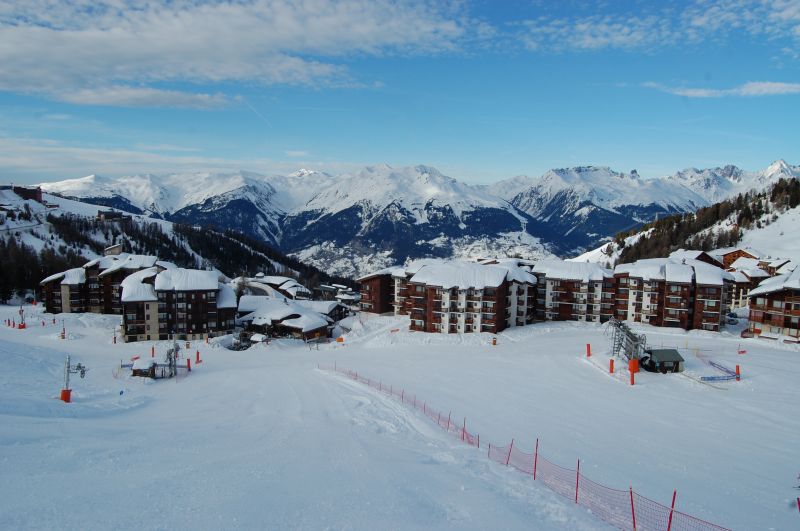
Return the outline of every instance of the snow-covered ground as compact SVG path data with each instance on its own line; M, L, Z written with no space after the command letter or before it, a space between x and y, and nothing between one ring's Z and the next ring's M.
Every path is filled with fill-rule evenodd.
M679 332L643 327L650 344L681 347L690 377L719 373L703 360L742 366L743 381L705 385L685 376L640 373L633 388L621 367L613 377L607 373L609 338L599 326L573 323L541 324L500 333L495 347L489 335L445 336L407 332L403 318L364 316L354 320L343 342L309 348L301 343L284 341L238 353L197 343L204 363L176 379L153 382L117 374L118 361L149 354L151 343L111 344L116 316L62 315L54 326L46 315L46 327L28 306L28 330L0 329L0 528L278 529L604 529L603 522L524 475L486 460L486 454L445 434L423 416L370 389L315 367L334 362L394 385L461 419L484 441L504 445L511 440L529 452L538 436L542 455L569 468L580 458L582 473L601 484L635 491L668 505L673 489L678 489L677 509L735 529L795 529L800 519L796 506L800 417L795 411L799 397L800 356L797 347L739 338L733 333ZM66 353L90 367L85 380L74 378L73 404L57 401ZM0 306L0 320L16 316L16 307ZM58 339L62 317L69 339ZM585 343L592 343L594 357L585 359ZM167 343L156 343L161 356Z

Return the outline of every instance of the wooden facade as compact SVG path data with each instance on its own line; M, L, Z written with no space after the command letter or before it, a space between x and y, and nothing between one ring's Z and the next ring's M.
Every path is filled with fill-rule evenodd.
M391 274L384 273L361 279L361 288L360 293L361 297L359 306L362 312L381 314L394 312L394 289Z

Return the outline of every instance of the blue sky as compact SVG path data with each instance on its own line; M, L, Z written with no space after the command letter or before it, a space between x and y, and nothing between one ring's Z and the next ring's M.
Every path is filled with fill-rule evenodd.
M31 182L79 177L84 175L249 170L264 173L285 173L303 167L339 173L370 164L429 165L466 182L485 183L522 174L539 175L550 168L594 164L655 178L689 166L710 167L731 163L755 171L780 158L800 165L800 0L649 2L443 1L323 0L185 1L0 1L0 181Z

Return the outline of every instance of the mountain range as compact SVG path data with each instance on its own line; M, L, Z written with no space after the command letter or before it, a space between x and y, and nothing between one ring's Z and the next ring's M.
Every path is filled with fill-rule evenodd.
M779 160L762 171L750 172L731 166L709 169L686 169L666 178L642 179L635 170L623 174L606 167L589 166L551 170L539 177L519 176L490 185L468 185L427 166L395 167L379 165L336 176L322 172L302 170L286 175L262 175L250 172L143 175L116 177L91 176L41 184L46 192L176 222L235 229L266 242L306 262L334 274L356 275L410 258L436 256L516 255L532 258L554 254L567 256L591 247L622 230L629 229L663 215L691 211L753 188L760 189L779 179L800 177L800 168Z

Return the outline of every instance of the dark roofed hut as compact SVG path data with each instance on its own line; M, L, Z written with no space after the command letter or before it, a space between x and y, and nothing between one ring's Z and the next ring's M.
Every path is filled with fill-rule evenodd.
M677 350L673 349L650 349L645 351L649 357L643 360L642 367L649 372L656 372L667 373L682 372L684 369L684 360Z

